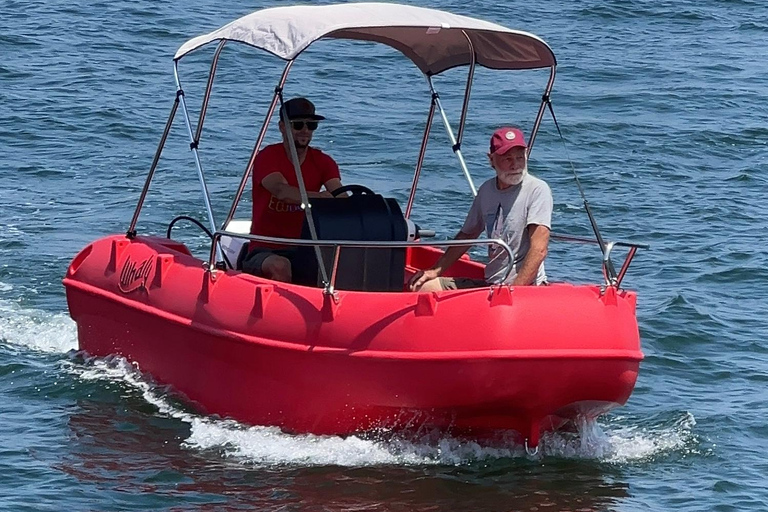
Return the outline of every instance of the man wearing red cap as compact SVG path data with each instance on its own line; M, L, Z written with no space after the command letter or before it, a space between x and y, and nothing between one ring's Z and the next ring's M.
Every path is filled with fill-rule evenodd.
M485 230L489 238L499 238L509 245L514 255L512 270L504 284L517 285L546 284L546 275L543 263L546 256L550 232L553 201L549 186L542 180L527 173L527 146L522 131L516 128L506 127L495 131L490 142L489 161L497 176L483 183L479 189L462 228L456 236L456 240L475 239ZM453 246L448 248L432 268L417 272L408 283L412 291L429 291L486 286L494 284L501 284L508 264L508 255L501 247L491 246L484 280L440 277L442 273L463 255L471 246Z
M289 137L293 140L308 197L332 197L331 193L342 185L338 166L332 158L321 151L309 145L320 121L326 118L315 113L315 106L305 98L293 98L282 105L288 118L279 120L279 129L282 135L282 143L270 145L261 150L255 158L252 170L253 182L252 194L253 208L251 234L284 238L300 238L305 214L301 207L301 199L296 172L290 156ZM279 281L290 282L292 277L292 261L296 249L257 242L250 242L249 251L242 262L242 269L246 272Z

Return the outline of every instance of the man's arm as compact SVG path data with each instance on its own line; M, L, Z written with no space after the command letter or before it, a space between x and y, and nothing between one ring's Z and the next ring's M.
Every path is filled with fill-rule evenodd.
M324 186L327 191L331 193L342 186L342 183L340 178L332 178L325 182Z
M517 275L511 284L512 286L527 285L535 284L535 280L540 266L543 262L547 254L550 231L545 225L531 224L527 227L530 240L530 248L523 261Z
M413 291L417 290L427 282L437 278L463 255L472 245L465 246L452 246L448 248L433 266L429 269L415 273L409 282L409 289ZM454 240L475 239L479 234L469 234L459 231Z
M288 184L284 176L279 172L273 172L262 179L261 184L263 187L279 200L294 204L301 204L301 197L299 188ZM332 197L329 191L315 192L308 191L307 194L309 198L318 197ZM334 181L333 179L326 182L326 188L330 182ZM341 185L339 180L339 186Z

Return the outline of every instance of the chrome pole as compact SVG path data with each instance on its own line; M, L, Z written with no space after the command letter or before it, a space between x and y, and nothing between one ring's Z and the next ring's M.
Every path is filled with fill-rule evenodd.
M545 90L533 127L529 136L527 154L529 156L532 150L536 136L540 126L547 103L548 104L551 91L553 87L556 74L556 67L554 64L551 68L550 77Z
M318 239L313 219L311 208L302 173L294 140L292 134L286 137L288 143L290 155L297 178L298 186L302 203L300 206L304 210L307 220L308 226L312 240L316 242ZM326 288L330 287L330 281L324 263L320 246L314 244L314 250L322 277L323 283ZM282 96L282 92L279 92L281 106L280 113L280 118L285 124L285 130L292 131L285 107Z
M628 254L620 270L616 279L616 285L618 289L625 276L630 264L636 253L637 247L633 246L629 248Z
M471 57L464 99L457 138L457 145L459 149L463 140L463 134L465 126L471 89L476 65L476 55L473 44L467 33L462 31L467 41Z
M181 104L187 130L190 141L190 148L193 153L200 183L209 223L213 232L216 230L216 225L206 182L193 132L183 90L181 86L178 71L178 60L174 64L174 77L176 82L178 98ZM217 257L223 260L221 248L217 246ZM213 269L216 262L212 261L209 264L209 269Z
M412 186L404 215L406 219L410 218L410 215L415 197L415 194L425 154L436 106L437 95L433 91L427 121L415 170Z
M289 61L286 65L280 80L276 88L263 124L256 141L242 178L233 201L232 205L224 223L221 228L226 230L226 226L233 220L239 202L247 184L256 156L265 137L268 126L277 104L281 92L287 79L288 74L292 66L294 61Z
M170 113L149 171L130 225L126 235L130 240L136 236L136 225L151 182L155 172L163 149L173 122L179 103L180 92L178 90Z
M201 134L213 83L220 54L226 44L226 40L221 40L218 45L212 61L203 101L201 108L200 115L194 139L195 144L199 145Z
M603 254L603 272L606 286L614 286L618 289L618 285L616 281L617 275L611 259L611 253L615 243L613 242L609 242L604 244L601 243L604 251Z
M331 272L330 280L326 287L325 292L331 295L335 293L335 283L337 275L341 246L333 246L334 251L333 256L333 262Z
M460 144L454 136L450 123L440 101L439 96L434 87L431 77L427 77L428 84L433 95L434 100L439 111L448 136L451 142L453 151L456 154L463 172L470 186L474 198L477 194L477 191L467 167L460 149Z

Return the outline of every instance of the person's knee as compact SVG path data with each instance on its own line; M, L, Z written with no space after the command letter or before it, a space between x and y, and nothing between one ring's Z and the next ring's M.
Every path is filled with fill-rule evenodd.
M271 255L266 259L262 265L262 274L269 279L286 282L291 282L292 276L291 262L286 257L275 255Z

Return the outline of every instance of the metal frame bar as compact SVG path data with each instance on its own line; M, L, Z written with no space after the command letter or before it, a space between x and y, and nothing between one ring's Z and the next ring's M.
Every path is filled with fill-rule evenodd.
M550 236L551 239L562 241L585 243L599 245L600 243L597 239L590 238L572 235L565 235L557 233L552 233ZM649 244L626 241L616 241L614 245L625 247L635 247L649 250L650 246Z
M214 79L220 54L226 44L226 40L221 40L216 49L212 62L202 104L196 132L194 138L194 144L198 147L200 139L211 92Z
M554 64L550 69L550 77L542 97L542 101L529 136L527 154L528 157L531 152L547 105L551 91L553 87L556 74L556 67Z
M178 74L178 61L174 62L174 76L177 87L178 95L181 104L185 122L190 142L190 148L193 153L199 179L203 192L203 196L208 220L212 230L216 230L216 225L205 178L197 147L196 146L189 114Z
M288 142L290 155L297 178L297 182L301 199L301 207L305 213L310 234L313 241L318 241L316 229L313 219L311 207L308 196L303 177L295 143L292 135L284 137ZM323 281L326 287L332 287L326 271L321 251L319 246L314 246L315 253L322 276ZM285 107L281 90L278 93L281 105L280 119L284 124L284 129L288 131L292 130Z
M622 242L613 241L605 243L604 248L602 268L606 286L612 286L618 289L638 248L648 248L648 246L643 244L633 244ZM629 250L622 265L621 270L617 273L611 259L611 252L615 246L620 246L629 247Z
M463 139L463 134L465 126L470 96L476 65L477 56L472 42L466 31L462 31L467 41L470 53L471 53L470 69L469 69L462 110L457 136L457 140L456 144L459 150Z
M325 288L325 292L332 295L335 294L335 281L337 276L338 266L339 261L340 257L341 247L335 245L334 249L333 262L331 272L330 281L326 284Z
M179 105L179 101L180 91L177 92L171 111L156 151L147 177L138 202L131 222L126 235L129 238L134 238L136 235L136 225L152 180L155 172L163 149L169 133Z
M471 56L470 67L468 74L458 131L455 137L451 126L433 83L432 76L426 74L426 78L433 98L439 111L445 128L452 145L452 149L458 159L463 172L469 184L473 197L477 196L477 191L463 155L461 151L461 147L468 109L470 96L476 64L476 55L473 44L467 33L462 31L467 41Z
M649 249L651 245L641 243L618 241L604 242L600 240L577 236L556 234L551 234L550 238L556 240L572 242L585 243L599 245L604 248L602 264L602 270L606 285L613 286L618 289L638 249ZM619 272L617 273L611 259L611 255L612 249L617 246L630 248Z
M279 95L283 89L294 60L287 62L275 91L267 113L249 159L229 212L221 228L224 229L233 219L238 205L246 186L252 170L253 164L265 137L271 119L273 115L279 99Z
M616 287L618 288L623 280L631 262L635 255L638 248L637 246L630 246L627 256L616 278Z
M427 81L437 108L439 111L448 136L452 144L452 148L458 159L463 172L468 182L474 198L477 194L477 191L470 174L460 148L460 143L454 135L450 123L439 99L439 95L436 91L433 83L431 77L427 76ZM469 99L465 94L465 102ZM467 95L469 91L469 82L468 84ZM461 124L459 130L463 130Z
M514 263L514 256L510 246L500 239L475 239L449 240L433 242L395 241L364 241L342 240L314 240L283 238L237 233L222 230L214 232L210 254L210 259L207 266L215 276L216 269L210 265L214 258L222 236L290 246L314 246L317 251L322 247L333 247L335 251L333 268L331 279L324 279L325 293L332 294L334 290L337 266L341 248L378 248L439 247L485 245L500 245L508 255L508 264L502 282L508 278ZM322 258L318 260L323 276L327 275L322 267Z
M598 227L597 223L583 189L573 164L569 156L569 160L574 179L583 202L585 211L587 215L594 234L604 256L606 253L606 245ZM559 135L567 154L567 146L552 106L549 94L545 94L542 98L543 103L548 106ZM616 276L615 269L611 260L608 257L604 263L609 267L607 270L607 275Z
M433 92L431 102L420 150L415 170L410 193L404 216L406 219L410 218L411 211L413 206L417 186L425 155L430 132L433 122L436 105L436 93Z

